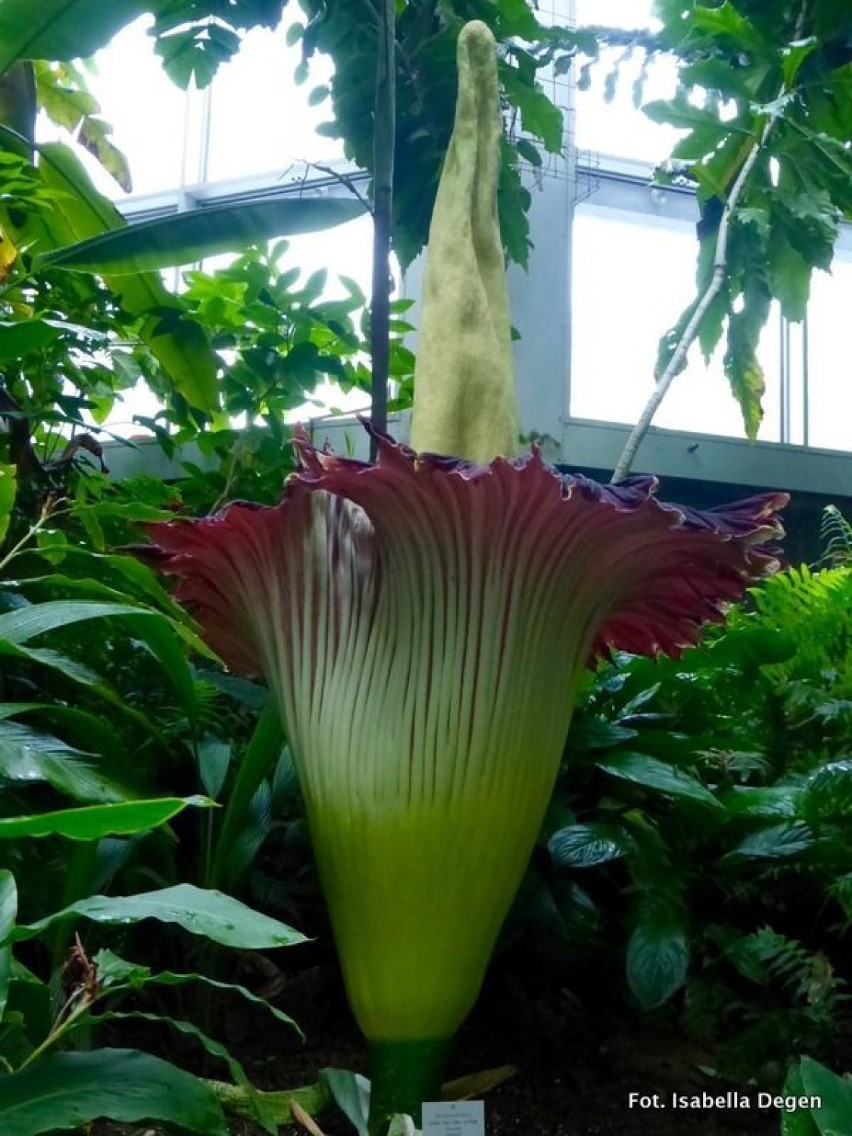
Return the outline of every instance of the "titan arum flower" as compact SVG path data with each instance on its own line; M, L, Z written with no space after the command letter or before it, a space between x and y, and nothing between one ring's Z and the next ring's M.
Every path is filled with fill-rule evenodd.
M177 596L195 613L211 645L235 672L264 676L286 723L351 1006L368 1041L373 1082L371 1133L382 1134L393 1111L419 1115L421 1101L436 1097L449 1042L476 999L493 944L522 877L556 778L579 681L591 658L614 647L643 653L678 652L750 584L777 567L768 543L782 533L774 514L787 498L773 493L708 513L659 503L650 477L607 488L547 467L538 452L506 457L516 440L508 316L495 206L500 128L493 41L483 24L467 25L459 40L460 87L456 123L433 220L416 389L414 451L380 435L376 465L335 456L296 437L300 464L276 508L236 503L209 519L151 524L155 559L178 579ZM464 457L439 456L451 437Z

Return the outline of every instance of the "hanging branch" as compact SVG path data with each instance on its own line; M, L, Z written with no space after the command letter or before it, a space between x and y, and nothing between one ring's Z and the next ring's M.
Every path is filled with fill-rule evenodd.
M386 432L389 367L391 274L390 262L395 136L395 46L396 16L394 0L380 0L376 84L374 109L373 234L373 252L370 339L372 367L371 378L371 420L376 430ZM377 444L374 438L371 444L371 459L375 461Z
M683 331L669 362L659 379L638 421L631 431L612 476L611 483L619 482L628 475L640 445L647 433L655 414L675 377L681 370L689 350L697 335L705 314L725 283L727 271L727 251L730 222L748 178L767 141L776 119L774 114L766 123L759 137L755 140L734 182L723 209L717 237L711 280Z

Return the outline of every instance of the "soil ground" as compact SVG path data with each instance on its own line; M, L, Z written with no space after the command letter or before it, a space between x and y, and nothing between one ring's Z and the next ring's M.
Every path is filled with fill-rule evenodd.
M487 985L479 1004L457 1039L449 1077L459 1077L506 1065L514 1067L514 1075L486 1094L486 1136L706 1136L777 1136L780 1126L777 1111L758 1109L757 1091L738 1088L732 1100L744 1093L752 1107L727 1108L714 1102L706 1107L673 1108L673 1093L690 1098L706 1093L715 1098L732 1088L700 1072L712 1062L709 1054L684 1040L673 1027L641 1017L626 1018L623 1012L604 1012L567 991L533 999L504 974ZM275 1001L299 1022L307 1035L305 1046L275 1053L281 1039L278 1025L264 1037L255 1019L243 1043L248 1068L259 1087L277 1089L310 1083L324 1066L363 1071L363 1044L334 982L323 967L300 973ZM331 1116L320 1123L326 1136L343 1136L352 1131L344 1120ZM650 1098L656 1093L662 1107L642 1108L631 1093ZM305 1136L302 1128L281 1129L281 1136Z
M449 1073L451 1079L506 1065L514 1067L513 1075L485 1095L486 1136L775 1136L781 1128L777 1110L758 1108L757 1091L716 1081L700 1070L712 1063L711 1055L687 1041L666 1021L626 1015L624 1009L600 1010L599 999L586 1001L566 990L535 997L520 988L510 973L491 978L476 1009L458 1036ZM253 1082L261 1089L281 1090L315 1082L318 1070L328 1067L364 1072L364 1045L345 1005L339 981L328 965L302 968L284 981L273 1002L299 1022L307 1037L303 1045L291 1039L282 1025L261 1012L229 1018L215 1031L245 1066ZM100 1123L93 1127L90 1136L161 1136L156 1126L126 1128ZM672 1097L723 1096L730 1091L737 1100L744 1094L750 1105L731 1108L716 1100L675 1108ZM325 1136L350 1136L354 1129L338 1114L318 1118ZM258 1130L246 1122L236 1122L233 1136L257 1136ZM643 1107L633 1094L658 1098L658 1107ZM282 1127L279 1136L305 1136L304 1128ZM133 1040L148 1050L161 1035ZM189 1064L184 1054L178 1063Z

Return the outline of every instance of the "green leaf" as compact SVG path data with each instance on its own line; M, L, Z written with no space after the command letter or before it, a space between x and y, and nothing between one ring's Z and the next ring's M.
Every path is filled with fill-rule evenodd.
M181 884L169 888L128 896L94 896L83 899L33 924L17 927L9 938L9 942L37 937L47 928L78 916L107 925L133 924L150 917L166 923L175 923L191 933L203 936L225 946L244 949L266 949L292 945L306 941L304 936L287 925L260 913L218 891L201 889L189 884Z
M14 877L10 871L3 868L0 872L0 939L8 936L14 927L17 914L17 890ZM4 1019L8 997L13 958L11 944L0 949L0 1021Z
M717 115L710 111L694 105L683 95L670 100L656 100L648 103L642 108L645 115L655 123L671 125L679 129L711 131L719 138L727 134L731 125L727 123L721 123Z
M661 1005L682 985L686 977L689 959L689 950L683 917L677 905L664 902L655 902L644 907L629 941L627 953L627 978L631 990L643 1008L648 1009Z
M33 66L39 108L54 122L76 135L77 142L89 152L127 193L133 189L127 160L109 138L113 127L97 116L100 112L100 105L88 89L82 71L70 63L59 65L37 60Z
M2 32L0 36L0 74L18 59L67 60L89 56L107 43L124 26L152 6L144 0L40 0L36 6L29 0L3 0L0 21Z
M755 26L741 14L729 0L725 0L722 4L711 9L700 5L690 10L690 24L695 31L704 34L701 38L715 50L719 50L719 40L723 41L726 48L764 56L768 54L774 55L775 46L764 39Z
M765 389L764 374L756 355L761 333L769 316L771 301L771 294L764 280L758 277L750 277L745 280L742 307L730 314L728 324L727 347L724 358L724 370L742 412L747 437L753 441L756 437L763 416L762 399Z
M118 603L100 603L93 601L56 600L34 604L0 615L0 651L4 642L20 647L39 635L86 620L107 617L121 618L126 628L144 642L161 664L181 699L181 703L192 721L196 718L197 708L195 684L181 642L190 631L157 610ZM76 668L72 660L64 660L59 668L70 674ZM89 675L89 681L97 685L97 676ZM87 679L77 670L77 678Z
M105 986L138 989L148 985L159 985L175 987L198 983L216 990L236 994L253 1005L261 1007L282 1023L301 1032L293 1019L263 998L251 992L242 985L220 981L198 973L179 974L166 971L154 973L147 967L126 961L108 950L101 950L93 957L98 970L99 981Z
M4 361L17 359L29 353L40 350L60 336L62 325L57 322L38 318L30 318L19 322L0 321L0 360Z
M11 516L16 496L17 486L16 475L17 471L14 465L0 463L0 547L5 537L11 520Z
M135 274L149 270L184 264L280 236L320 231L355 219L365 212L364 204L354 198L286 198L246 204L210 206L163 218L132 224L41 255L38 259L39 264L114 275Z
M812 268L781 234L774 233L768 245L768 268L770 289L780 302L783 316L792 322L801 322L805 318L809 296Z
M852 760L847 759L823 764L809 776L801 800L803 815L806 820L817 822L828 819L843 822L852 814Z
M819 1130L809 1109L803 1108L796 1108L789 1111L785 1110L781 1111L781 1136L820 1136ZM799 1065L794 1064L789 1067L782 1090L783 1096L798 1097L806 1095Z
M198 747L198 762L200 779L205 791L213 799L217 799L224 784L232 759L232 748L230 744L212 736L206 736Z
M562 112L547 96L538 84L530 82L521 76L518 69L502 63L499 67L499 77L509 100L520 111L523 128L526 132L540 138L549 153L560 153L562 146L563 122Z
M52 736L16 722L0 721L0 781L31 785L40 782L46 783L65 795L80 801L113 801L122 799L125 795L110 777L99 770L89 759L91 755L85 753Z
M798 856L814 845L816 838L810 827L802 821L795 821L768 826L746 836L724 859L778 859Z
M791 88L794 84L799 71L803 63L819 46L818 40L813 36L807 39L798 41L782 48L782 71L785 87Z
M31 605L0 614L0 637L14 644L23 645L31 639L51 631L70 626L78 622L97 618L127 616L153 616L161 620L165 618L161 613L137 606L113 603L100 603L92 601L56 600Z
M167 290L158 274L151 272L127 276L105 276L105 283L119 296L121 305L129 314L142 320L140 335L176 389L190 405L206 412L213 412L218 406L217 374L219 363L200 324L191 318L182 302ZM39 146L41 177L47 186L63 193L61 214L42 214L39 227L33 234L36 254L101 234L108 230L125 229L127 224L112 202L97 191L81 163L68 148L55 142ZM25 226L20 235L29 236Z
M0 839L16 839L22 837L40 837L59 835L75 840L92 841L108 836L129 835L155 828L171 819L189 806L211 807L213 802L204 797L194 796L186 798L167 798L122 802L56 811L37 815L0 818Z
M319 1080L329 1091L335 1103L355 1128L359 1136L368 1136L368 1121L370 1090L369 1082L361 1075L345 1070L330 1068L320 1070Z
M628 834L615 825L597 822L578 824L561 828L552 835L548 843L548 848L555 863L561 866L588 867L606 863L619 858L631 849L633 843Z
M245 1090L252 1116L265 1127L266 1131L274 1134L278 1130L273 1119L274 1114L269 1105L264 1106L262 1099L256 1092L242 1065L223 1044L212 1038L194 1023L153 1012L139 1011L118 1011L108 1010L98 1014L85 1013L74 1021L72 1028L95 1028L105 1022L118 1021L142 1021L159 1027L164 1025L192 1038L199 1043L206 1053L221 1060L226 1064L233 1081Z
M159 1058L133 1050L103 1049L87 1052L51 1054L18 1073L0 1077L0 1130L13 1136L35 1136L60 1129L80 1130L89 1121L102 1117L125 1123L153 1120L171 1123L205 1136L228 1136L225 1121L216 1096L202 1081Z
M613 755L597 762L599 767L613 776L655 789L672 796L696 801L717 808L721 807L719 802L710 791L692 776L664 762L640 753L629 752Z
M819 1098L821 1104L811 1112L821 1136L852 1136L852 1081L846 1078L842 1078L818 1062L808 1057L802 1057L800 1064L801 1079L806 1094Z

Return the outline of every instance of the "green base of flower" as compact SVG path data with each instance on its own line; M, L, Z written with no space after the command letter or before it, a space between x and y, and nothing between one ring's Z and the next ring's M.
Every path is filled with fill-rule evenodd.
M436 1039L396 1040L373 1040L368 1043L368 1055L371 1086L369 1122L369 1136L386 1136L390 1118L397 1113L408 1113L419 1127L421 1122L421 1106L423 1102L439 1099L445 1064L451 1044L451 1039Z

